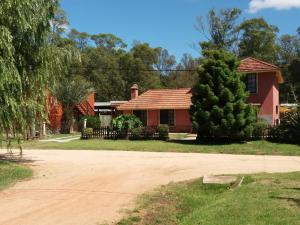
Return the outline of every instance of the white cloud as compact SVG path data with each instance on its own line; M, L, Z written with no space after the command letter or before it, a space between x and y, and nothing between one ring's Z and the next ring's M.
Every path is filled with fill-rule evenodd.
M248 11L251 13L255 13L260 10L264 9L271 8L279 10L285 10L293 8L300 8L300 0L250 0L249 7Z

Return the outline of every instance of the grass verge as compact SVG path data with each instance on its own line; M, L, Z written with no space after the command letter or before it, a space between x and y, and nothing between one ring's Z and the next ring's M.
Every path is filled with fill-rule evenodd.
M33 173L31 169L29 167L15 163L10 162L6 161L0 160L0 191L14 184L18 181L26 179L31 177Z
M244 143L220 144L200 144L194 141L175 141L175 140L167 142L161 141L138 141L116 140L102 140L94 139L92 140L77 140L65 143L32 141L23 143L23 147L26 149L50 149L73 150L112 150L135 151L170 152L176 152L189 153L193 152L198 153L215 153L238 154L265 155L289 155L300 156L300 146L296 145L271 143L267 141L255 141Z
M262 174L247 176L246 177L241 187L222 185L204 185L201 178L194 181L170 184L161 188L150 194L143 195L139 200L139 206L126 217L117 224L120 225L155 225L159 224L170 225L192 225L196 224L211 225L221 224L226 225L281 225L285 224L292 225L300 225L300 173L290 173L288 174Z

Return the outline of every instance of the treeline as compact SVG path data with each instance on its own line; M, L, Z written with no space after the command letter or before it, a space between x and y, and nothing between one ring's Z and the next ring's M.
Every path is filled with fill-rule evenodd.
M298 74L300 70L300 29L294 34L278 36L279 29L275 26L269 24L262 18L254 18L238 23L241 13L241 9L223 9L218 12L211 10L206 17L199 17L195 27L206 40L199 43L199 58L194 58L188 54L184 54L181 60L177 62L174 56L169 53L167 49L160 47L153 47L146 43L135 41L131 48L120 38L112 34L90 34L72 29L66 33L65 29L68 25L68 20L63 10L59 9L52 23L53 41L56 45L77 49L80 54L80 60L73 63L68 76L81 76L93 85L97 94L96 101L103 101L128 99L130 86L134 83L139 84L141 91L154 88L169 88L192 87L198 79L197 68L201 60L201 50L214 49L222 49L236 54L240 59L251 56L277 65L282 68L286 82L281 88L281 101L286 102L297 102L300 95L300 79Z
M68 22L64 12L61 9L57 11L56 18L53 22L53 44L76 50L79 52L79 60L74 60L67 75L69 79L76 76L81 76L93 85L96 92L96 101L124 100L129 98L130 92L130 87L135 83L139 84L141 92L150 89L170 87L192 87L197 77L196 69L198 64L198 59L194 59L191 55L185 54L179 63L177 63L174 56L169 54L168 50L161 47L153 47L146 43L135 41L130 49L127 44L120 38L112 34L90 34L73 29L68 32L63 28L68 27Z

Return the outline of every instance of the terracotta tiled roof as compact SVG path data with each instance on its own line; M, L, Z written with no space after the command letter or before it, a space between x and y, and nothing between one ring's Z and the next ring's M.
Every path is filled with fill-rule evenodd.
M271 71L278 70L280 69L276 66L259 60L251 57L250 57L242 60L240 66L239 65L239 70L242 72L265 71Z
M165 89L149 90L144 93L136 98L128 102L117 107L118 110L140 110L163 109L189 109L191 105L191 88L183 88L181 89Z
M279 83L283 83L283 78L281 73L280 68L274 65L257 59L250 57L243 59L239 67L240 72L248 73L259 72L276 72L276 75Z

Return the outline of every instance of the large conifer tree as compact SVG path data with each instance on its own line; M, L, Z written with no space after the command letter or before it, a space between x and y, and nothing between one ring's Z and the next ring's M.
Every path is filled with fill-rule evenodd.
M246 103L247 93L245 90L245 85L242 81L242 75L238 71L238 67L239 63L235 56L220 50L210 50L203 53L204 58L198 72L199 74L199 83L194 87L192 101L193 104L190 111L193 125L198 134L198 139L205 138L214 139L222 139L226 138L232 140L240 140L250 136L253 129L252 125L255 120L254 108Z

